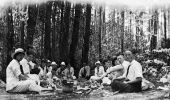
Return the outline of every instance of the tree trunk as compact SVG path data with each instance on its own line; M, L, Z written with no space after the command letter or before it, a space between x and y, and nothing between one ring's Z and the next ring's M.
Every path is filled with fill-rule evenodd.
M56 42L55 44L56 40L56 18L55 20L56 14L56 2L54 2L52 16L52 21L53 25L51 26L53 27L52 30L52 49L51 56L53 61L57 60L56 59L56 52L55 54L56 48Z
M91 33L90 29L91 17L91 5L89 4L87 4L86 11L86 25L85 30L84 41L83 48L82 59L83 61L82 62L88 63L88 59L89 45L90 33Z
M46 7L46 15L45 28L45 32L44 47L45 57L50 60L51 60L51 16L52 6L52 2L47 2Z
M7 27L8 31L6 36L7 42L6 41L7 52L7 56L6 65L8 65L11 60L12 60L11 55L13 51L14 43L14 33L13 22L12 9L10 8L8 8L7 15L7 25L8 29Z
M69 62L69 53L68 55L69 49L69 42L68 44L69 36L69 32L70 26L69 28L70 24L70 14L71 4L68 2L66 2L65 7L65 11L63 19L62 17L62 21L61 24L62 22L61 26L62 24L61 28L62 28L61 34L60 38L61 37L60 52L60 57L62 61Z
M21 34L20 39L21 47L24 48L24 41L25 43L24 39L24 35L25 37L24 32L24 28L25 24L24 21L21 21Z
M124 11L122 11L121 14L121 23L122 21L121 26L121 35L122 33L121 38L121 51L123 54L124 50Z
M99 40L99 59L103 58L102 57L101 50L101 41L102 27L102 7L100 7L99 10L99 32L98 36Z
M165 42L164 40L165 44L165 49L167 45L167 35L166 28L167 30L166 25L166 11L164 11L164 34Z
M81 4L76 4L75 9L75 15L73 27L72 40L70 47L70 51L69 58L70 56L70 61L71 67L72 65L75 69L77 67L76 64L77 66L75 59L76 48L77 48L79 37L79 32L80 28L79 30L80 24L79 26L80 22L80 19L82 11L82 7Z
M27 35L26 42L26 46L31 45L33 45L33 35L35 34L35 30L37 15L37 10L36 5L29 5L28 8L28 18L29 18L27 22L28 26L27 27Z

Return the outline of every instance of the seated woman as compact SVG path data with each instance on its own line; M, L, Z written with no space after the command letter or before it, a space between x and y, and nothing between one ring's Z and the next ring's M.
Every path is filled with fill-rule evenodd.
M92 80L95 80L104 75L105 73L104 68L101 64L100 61L97 61L95 64L96 68L95 66L95 72L93 77L92 75L90 79Z
M89 66L85 63L83 63L83 67L80 69L79 74L79 78L82 78L88 80L90 79L90 66Z
M76 79L76 77L74 75L74 69L69 63L64 71L65 75L67 78Z

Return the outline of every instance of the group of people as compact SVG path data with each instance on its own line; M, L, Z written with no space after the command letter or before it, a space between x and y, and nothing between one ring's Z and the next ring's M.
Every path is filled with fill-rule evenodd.
M108 66L106 65L107 68L106 71L105 71L103 66L101 65L100 61L96 62L95 74L89 78L93 81L96 81L104 83L110 84L111 87L113 91L120 92L138 92L142 91L142 81L143 77L142 68L141 64L135 60L135 52L127 51L126 50L124 54L119 54L115 57L117 58L113 60L112 65Z
M133 52L129 51L127 51L123 54L118 54L112 62L112 64L108 64L106 60L105 65L104 65L99 61L98 60L95 64L94 74L92 76L91 73L91 68L87 63L83 63L83 67L79 70L79 73L77 77L74 75L74 69L69 63L61 62L60 65L57 65L56 62L52 62L48 60L48 61L43 59L41 63L41 67L40 65L33 62L33 57L34 59L35 52L31 49L30 48L25 51L21 48L17 48L19 49L16 49L12 56L13 60L11 61L7 67L6 72L6 91L9 92L23 92L32 91L39 92L49 90L52 88L44 87L41 85L44 81L48 82L47 84L52 86L54 82L52 81L55 79L70 79L74 80L82 78L88 80L92 82L97 82L110 84L111 88L116 91L123 92L137 92L141 91L142 77L143 79L142 71L142 67L140 63L136 61Z

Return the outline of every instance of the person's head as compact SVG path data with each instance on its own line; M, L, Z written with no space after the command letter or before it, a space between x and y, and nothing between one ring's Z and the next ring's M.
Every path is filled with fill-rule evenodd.
M84 62L83 64L83 68L84 67L88 64Z
M61 62L60 66L63 67L67 66L66 65L65 62Z
M95 64L96 67L99 67L101 64L100 60L99 62L98 60Z
M35 55L34 51L30 50L29 50L27 51L26 52L28 62L29 61L33 61L34 55Z
M57 66L56 62L53 61L51 64L51 66L56 67Z
M21 48L19 48L14 51L16 52L14 52L12 57L14 58L12 59L17 59L15 60L20 61L24 58L25 54L24 50Z
M132 52L130 51L125 51L125 57L127 61L131 62L134 58L134 56Z
M46 60L44 59L42 59L42 64L41 62L43 68L44 67L46 66Z
M117 57L118 62L121 64L124 62L124 55L122 54L118 54Z
M115 66L117 65L117 56L116 56L114 57L113 57L112 61L112 65Z

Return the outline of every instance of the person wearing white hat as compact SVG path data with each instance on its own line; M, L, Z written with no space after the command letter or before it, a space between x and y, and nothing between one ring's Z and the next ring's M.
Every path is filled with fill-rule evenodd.
M21 68L19 63L23 58L25 54L23 49L21 48L17 48L19 49L16 49L12 56L13 60L11 61L7 67L6 72L6 91L12 93L17 92L17 93L30 91L41 92L43 90L47 90L47 89L40 87L42 86L37 85L35 81L31 80L28 80L28 77L24 76L22 72L23 69Z
M104 68L101 63L102 62L98 61L95 63L96 68L95 69L95 73L93 77L92 75L90 79L92 80L96 80L95 79L100 77L105 73Z
M57 77L60 78L64 76L65 76L64 70L66 69L66 65L65 62L61 62L60 66L61 67L57 69L56 74Z

